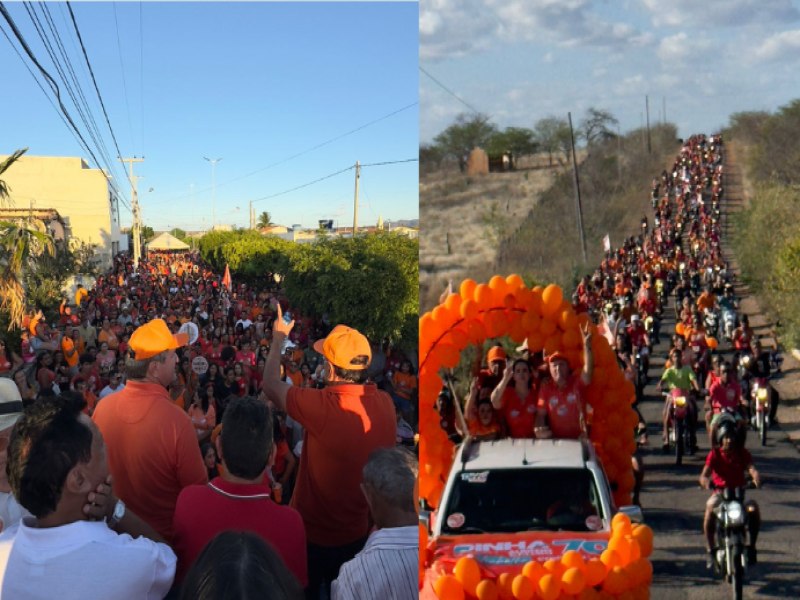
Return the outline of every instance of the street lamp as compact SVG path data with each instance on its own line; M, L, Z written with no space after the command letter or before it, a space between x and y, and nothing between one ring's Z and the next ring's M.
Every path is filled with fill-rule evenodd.
M215 225L215 203L216 199L215 192L215 168L217 163L222 160L222 158L210 159L204 156L203 158L211 164L212 168L212 232Z

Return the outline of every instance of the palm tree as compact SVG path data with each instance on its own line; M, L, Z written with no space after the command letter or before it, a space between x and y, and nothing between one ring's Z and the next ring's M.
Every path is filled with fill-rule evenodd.
M270 213L265 211L260 214L258 218L257 227L260 229L274 225L271 219Z
M35 259L45 253L55 255L55 249L52 236L47 233L43 223L34 221L30 217L23 221L0 221L0 310L9 314L9 330L21 325L25 310L25 290L23 282L24 270L35 266ZM28 150L26 148L15 152L0 164L0 177ZM9 196L9 189L6 183L0 179L0 204L4 204Z

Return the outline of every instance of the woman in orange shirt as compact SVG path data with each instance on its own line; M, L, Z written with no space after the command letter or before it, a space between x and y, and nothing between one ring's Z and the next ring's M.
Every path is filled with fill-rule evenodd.
M502 428L499 421L499 417L492 405L490 396L492 391L491 387L479 387L479 378L475 377L471 383L470 390L464 412L469 434L478 440L495 440L502 437Z

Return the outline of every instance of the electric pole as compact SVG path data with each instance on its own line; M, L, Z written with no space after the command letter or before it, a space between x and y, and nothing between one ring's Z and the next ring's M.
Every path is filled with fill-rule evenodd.
M575 190L575 194L578 220L579 236L580 234L583 262L587 263L587 252L582 213L582 206L580 192L578 169L575 151L574 136L571 113L568 113L568 119L570 130L573 167L573 171Z
M120 162L129 164L129 178L131 185L131 195L133 218L132 233L133 251L134 269L138 269L138 264L141 257L141 226L140 209L138 201L138 194L136 184L139 178L133 174L133 163L139 162L143 162L145 158L139 158L135 157L129 158L125 158L119 157Z
M355 183L354 206L353 231L353 238L355 238L357 230L358 208L359 183L360 173L360 164L358 160L355 165Z

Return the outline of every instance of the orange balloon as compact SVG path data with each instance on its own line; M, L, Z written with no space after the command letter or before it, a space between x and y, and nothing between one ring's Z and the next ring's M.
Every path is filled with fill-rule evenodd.
M512 600L514 599L512 587L513 580L515 576L507 571L499 575L497 579L497 587L500 600Z
M536 313L532 311L528 311L523 314L520 320L525 331L529 335L539 330L542 321L540 316Z
M507 276L505 280L508 288L513 291L525 286L523 279L517 274L512 274Z
M571 550L564 553L561 557L560 562L566 569L573 568L578 568L582 570L585 568L585 562L581 553L575 550Z
M555 321L548 318L542 320L540 327L540 331L546 338L552 335L556 332L557 327Z
M570 328L565 331L562 338L564 347L570 349L579 349L582 345L582 338L579 332L576 328Z
M718 342L715 338L711 337L707 337L706 339L706 343L710 349L715 350L718 346Z
M554 559L550 559L543 562L543 567L550 573L557 577L559 581L561 576L565 569L559 560Z
M638 543L642 557L649 557L652 552L653 546L653 533L651 528L646 525L641 524L635 526L632 531L632 536Z
M475 589L481 579L481 574L480 567L475 559L469 556L463 556L456 561L453 571L453 574L462 585L466 593L475 597Z
M482 579L476 587L476 598L479 600L498 600L498 590L495 582L489 579Z
M454 293L448 295L445 300L444 305L448 312L454 313L458 313L462 299L459 293Z
M556 332L546 338L543 347L546 356L548 356L562 349L562 335Z
M474 291L477 285L475 281L469 278L462 281L459 288L459 292L462 299L468 299L474 297Z
M577 318L572 308L568 308L561 311L559 315L559 325L564 331L576 328L578 323Z
M675 332L679 335L683 336L685 332L685 327L683 323L677 323L675 327Z
M587 585L578 595L578 600L600 600L601 597L599 592L597 592L594 588Z
M616 533L618 529L620 533L625 534L629 534L632 530L632 526L630 518L627 514L621 512L617 512L612 519L611 524L612 532Z
M546 574L541 577L538 582L538 595L543 600L556 600L560 593L561 588L560 579L551 574Z
M560 287L554 284L550 284L542 291L542 301L543 303L542 312L544 316L552 316L558 309L560 307L563 300L563 293Z
M610 550L617 553L620 559L620 565L627 565L630 561L630 549L629 542L624 537L612 535L608 545L608 550Z
M544 345L545 340L545 336L540 332L535 333L531 334L527 337L528 349L532 352L538 352L542 350Z
M479 308L478 304L470 297L464 300L463 300L460 306L460 314L462 318L467 319L473 319L478 316Z
M628 580L622 568L618 566L616 566L609 570L603 584L602 589L610 594L615 595L622 593L628 585Z
M602 552L600 559L609 571L613 568L621 565L621 559L618 553L611 548L607 548L606 550Z
M593 558L586 562L585 571L586 586L594 586L599 584L605 577L607 573L607 567L599 558Z
M491 290L487 284L478 284L475 288L473 294L473 298L478 305L480 309L484 309L489 308L492 304L493 295Z
M443 575L436 580L433 585L435 593L440 600L464 600L464 590L460 582L453 575Z
M561 582L563 591L568 594L578 594L586 585L584 573L580 568L575 567L571 567L564 572L561 578Z
M494 275L490 280L488 284L491 289L496 290L501 290L505 291L507 288L506 279L499 275Z
M534 586L532 581L520 573L512 580L512 587L513 597L517 600L531 600L534 595Z
M515 308L517 300L515 295L511 293L506 293L503 298L503 302L502 303L505 308L510 309Z
M632 563L636 561L641 558L641 549L638 541L634 539L631 535L625 537L627 538L630 550L630 554L629 559Z
M547 574L548 572L542 565L541 563L535 560L531 560L523 566L522 570L522 574L529 578L531 581L536 582L543 575Z

